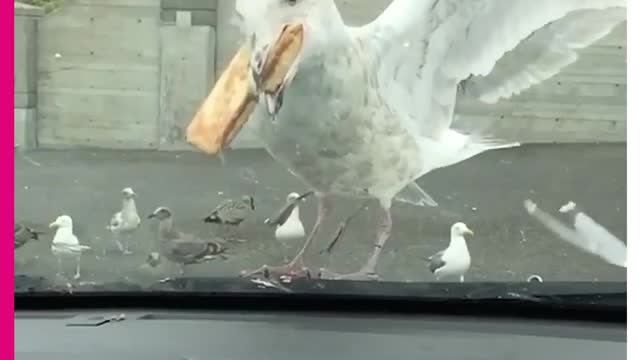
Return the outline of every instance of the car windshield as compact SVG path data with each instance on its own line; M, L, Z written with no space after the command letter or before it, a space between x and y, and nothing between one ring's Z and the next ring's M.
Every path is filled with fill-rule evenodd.
M152 291L161 285L191 278L216 284L249 284L258 291L321 282L398 286L405 284L455 284L472 287L474 283L581 282L596 293L608 282L626 284L626 2L606 6L561 2L436 0L261 0L121 0L117 1L25 0L15 3L15 291Z

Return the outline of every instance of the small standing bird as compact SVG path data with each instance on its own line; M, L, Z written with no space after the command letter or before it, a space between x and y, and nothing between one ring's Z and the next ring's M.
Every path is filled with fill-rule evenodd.
M299 216L299 206L297 202L300 195L294 192L288 195L287 200L289 202L293 202L294 205L288 217L283 219L285 223L278 223L275 233L276 239L280 241L285 241L302 238L305 236L305 230Z
M265 224L276 227L275 235L278 240L286 240L294 238L305 237L305 230L299 216L299 201L306 201L306 196L313 194L313 192L309 192L301 196L297 192L293 192L288 194L286 203L278 212L274 217L265 220Z
M204 241L191 234L187 234L176 230L173 224L173 215L171 210L166 207L158 207L153 213L148 216L149 219L156 219L159 223L160 253L169 260L180 265L180 274L184 275L184 267L187 265L195 264L210 260L222 255L226 250L220 243L213 241Z
M274 217L266 219L264 223L270 226L276 226L275 235L277 241L281 243L285 249L289 249L289 243L291 240L304 238L306 234L303 223L301 222L299 214L299 205L300 201L306 201L305 197L314 193L310 192L302 195L302 196L295 192L288 194L286 203L278 212Z
M79 244L78 238L73 234L73 222L71 217L67 215L62 215L49 225L50 228L57 228L51 247L51 250L54 256L56 256L58 263L58 275L63 276L62 258L75 258L76 262L76 271L74 277L76 280L80 278L80 260L82 252L92 249L88 246Z
M427 265L430 271L435 274L437 281L444 277L458 277L460 282L464 282L464 276L470 266L471 259L464 235L473 235L473 233L462 221L454 224L451 228L450 245L445 249L435 254L427 259Z
M223 234L226 234L226 230L227 226L237 227L245 220L249 213L251 211L255 210L254 198L250 196L246 195L239 200L228 199L219 204L208 216L204 218L204 223L213 223L223 225Z
M113 235L114 242L120 251L125 254L129 254L133 253L129 249L129 244L131 240L133 233L140 227L141 221L137 211L135 200L137 194L130 187L126 187L122 191L123 198L122 203L122 209L113 215L107 228ZM123 246L122 237L128 238Z
M14 250L19 248L23 246L28 242L32 240L39 240L39 235L42 235L44 233L35 230L23 224L18 223L14 223Z

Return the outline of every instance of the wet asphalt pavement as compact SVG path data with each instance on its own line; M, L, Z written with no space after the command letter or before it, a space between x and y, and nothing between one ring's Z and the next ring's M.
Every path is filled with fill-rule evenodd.
M147 254L155 249L155 231L145 217L160 205L169 206L175 213L177 227L205 238L214 238L219 229L200 220L223 199L250 194L256 199L256 210L239 230L247 243L231 245L229 257L189 267L187 276L235 277L242 270L255 268L263 264L278 264L293 256L304 239L283 244L276 241L272 230L262 222L282 205L287 194L292 191L302 193L309 190L261 150L236 150L225 154L225 162L198 153L86 150L54 150L15 154L15 219L43 229L57 216L64 213L73 217L80 242L91 246L94 250L82 257L83 281L100 282L126 280L143 283L175 275L175 268L166 262L154 269L144 265ZM392 209L394 223L392 233L379 263L379 273L384 280L403 281L434 281L423 264L423 258L447 246L449 228L455 221L464 221L477 235L468 242L473 264L466 277L467 281L522 281L531 274L539 274L547 281L626 281L626 271L576 249L558 239L525 212L522 205L524 199L531 198L543 209L552 213L569 200L575 201L591 216L626 242L626 146L622 144L584 145L538 145L486 153L460 164L428 174L418 182L441 205L437 208L422 208L396 202ZM338 272L355 271L365 262L373 243L378 206L374 203L354 221L330 256L323 252L339 221L359 205L360 201L338 199L331 221L309 253L306 263L315 269L325 267ZM111 215L120 208L120 189L131 186L138 194L138 209L144 220L132 244L133 255L124 256L113 253L115 247L106 228ZM41 241L32 243L16 251L16 273L52 278L56 271L56 261L48 250L54 233L50 232ZM302 222L309 231L315 219L316 200L311 196L301 209ZM68 264L67 273L73 275L73 264Z

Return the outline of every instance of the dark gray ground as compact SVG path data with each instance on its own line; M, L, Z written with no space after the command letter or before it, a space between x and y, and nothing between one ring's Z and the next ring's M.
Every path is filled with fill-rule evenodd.
M477 234L469 243L473 265L466 278L470 281L521 281L534 272L546 280L583 281L627 280L625 270L609 265L558 240L524 211L521 201L531 197L543 209L552 213L569 200L577 202L595 219L619 237L626 240L626 147L622 145L590 145L529 146L518 149L490 152L452 167L436 171L421 178L420 185L440 203L440 208L421 208L397 202L393 208L394 228L379 265L379 272L385 280L430 281L434 279L427 271L421 259L447 246L449 227L456 221L463 220ZM105 227L112 214L120 208L120 189L130 185L139 194L138 209L144 217L160 205L172 207L182 230L213 238L215 230L200 220L224 198L250 194L256 198L257 210L241 230L249 242L233 246L228 259L190 267L187 274L197 276L235 276L243 269L282 262L285 255L282 245L274 240L273 229L264 226L262 221L281 205L289 191L306 192L301 183L262 151L238 150L225 154L225 166L217 159L194 153L76 150L72 151L41 151L15 155L15 219L43 228L63 212L73 217L79 240L97 250L82 257L83 280L101 282L127 278L142 282L173 275L174 268L167 266L151 270L143 266L145 257L155 246L153 226L145 220L133 246L135 256L103 255L114 246ZM310 253L307 263L315 267L326 266L335 271L355 271L364 262L371 248L377 205L371 207L353 222L331 257L321 253L341 216L350 212L360 203L340 199L332 222ZM51 232L41 241L16 250L16 273L51 276L55 273L55 260L50 253ZM315 218L315 200L312 196L302 207L302 218L308 231ZM301 245L301 241L290 244L289 257Z

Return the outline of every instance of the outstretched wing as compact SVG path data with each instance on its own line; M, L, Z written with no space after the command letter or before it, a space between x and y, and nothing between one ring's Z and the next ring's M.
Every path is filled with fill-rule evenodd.
M451 125L459 85L463 80L468 95L488 103L512 96L555 75L578 58L577 50L588 46L605 36L617 25L626 19L626 0L508 0L395 0L375 21L363 27L353 29L354 35L360 39L380 61L379 81L386 96L401 111L406 111L408 125L425 135L436 138Z

